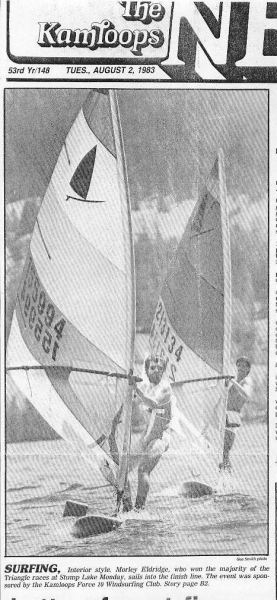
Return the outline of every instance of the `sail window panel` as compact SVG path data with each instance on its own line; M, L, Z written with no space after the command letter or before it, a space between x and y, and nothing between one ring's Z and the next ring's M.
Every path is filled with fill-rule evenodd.
M89 201L87 198L94 169L96 154L97 146L94 146L83 158L79 164L72 177L70 181L70 185L76 194L82 199ZM69 195L68 200L73 199Z
M111 115L108 95L97 91L92 91L88 96L83 106L83 110L85 118L89 127L94 133L99 140L113 156L116 156L115 144L114 140Z
M127 235L127 227L126 209L121 198L119 186L119 175L116 160L98 140L88 127L82 112L80 112L67 138L51 180L41 211L48 209L45 219L49 213L57 210L56 205L56 199L63 211L56 218L67 217L80 234L110 259L119 268L123 270L128 259L124 242ZM85 158L95 148L95 157L89 185L85 198L78 195L70 183L75 177Z

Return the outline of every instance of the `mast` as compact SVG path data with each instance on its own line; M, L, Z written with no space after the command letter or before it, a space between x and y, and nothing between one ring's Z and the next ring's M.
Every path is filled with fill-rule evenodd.
M231 336L231 260L230 237L229 212L228 208L227 193L225 170L224 157L223 149L220 147L218 154L219 182L219 186L221 209L222 233L223 261L224 269L223 268L224 278L224 334L223 357L223 364L222 373L230 373ZM224 418L221 424L220 436L222 452L223 457L224 436L227 406L228 392L228 382L226 379L225 384L225 390L224 399L225 403Z
M115 90L110 90L110 101L117 159L120 189L121 196L124 200L123 204L126 208L127 212L128 232L125 232L126 246L129 251L129 257L130 273L128 295L131 311L131 327L129 339L129 358L130 356L128 388L123 403L123 414L124 428L122 448L119 454L119 465L117 477L117 487L118 491L117 506L117 510L119 510L122 496L127 482L131 437L132 402L134 381L132 376L133 374L133 364L135 333L135 287L134 254L132 234L131 209L127 173L119 109L117 95Z

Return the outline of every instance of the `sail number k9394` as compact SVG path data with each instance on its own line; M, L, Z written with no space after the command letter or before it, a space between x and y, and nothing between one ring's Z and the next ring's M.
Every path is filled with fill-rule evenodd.
M38 276L31 255L18 293L18 301L20 310L20 314L24 325L32 335L34 344L39 344L40 349L54 361L56 361L59 350L59 342L61 339L66 325L66 321L51 301L41 284Z

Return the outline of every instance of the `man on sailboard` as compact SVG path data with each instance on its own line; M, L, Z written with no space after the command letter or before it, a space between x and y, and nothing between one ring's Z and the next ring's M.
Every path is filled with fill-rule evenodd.
M224 438L223 461L220 465L220 470L231 472L230 452L233 446L235 440L237 428L241 426L241 410L250 395L250 384L248 376L251 369L251 364L248 358L243 356L237 359L236 363L237 371L237 377L230 387L228 392L227 407L225 433Z
M145 361L145 370L146 376L141 384L136 385L136 396L147 406L150 413L150 417L142 434L140 442L140 449L141 453L139 457L138 470L138 484L135 508L139 510L144 508L149 490L150 484L150 475L164 453L168 449L170 440L169 433L169 429L172 418L172 406L173 400L170 382L165 376L166 363L164 359L158 355L149 355Z
M149 355L145 360L144 366L145 370L145 374L142 382L139 386L135 384L135 398L145 406L148 415L135 456L131 456L130 469L131 470L138 465L138 481L137 494L135 504L135 509L138 510L144 509L150 485L150 475L162 456L169 446L169 428L172 417L172 407L173 399L170 382L165 376L166 365L165 360L158 355ZM121 406L113 421L111 431L108 440L110 449L114 462L118 463L118 449L116 439L116 433L117 427L121 420L122 408ZM123 511L128 511L132 510L132 505L129 480L127 483L122 499ZM106 476L111 481L110 475L107 471Z

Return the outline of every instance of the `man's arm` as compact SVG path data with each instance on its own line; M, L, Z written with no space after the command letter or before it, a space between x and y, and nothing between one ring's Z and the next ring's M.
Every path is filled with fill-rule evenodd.
M135 392L138 398L145 404L150 408L152 409L157 407L158 403L154 400L143 394L143 393L135 384Z
M145 404L151 409L155 409L159 408L160 404L166 404L169 400L170 402L171 391L167 386L163 388L165 389L161 389L159 396L157 400L152 399L147 396L136 386L135 391L140 400Z

